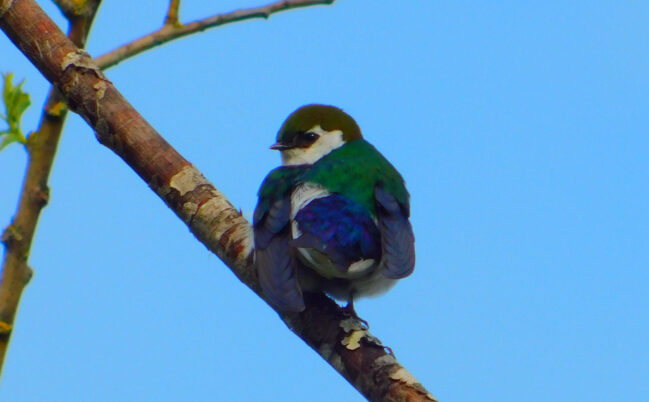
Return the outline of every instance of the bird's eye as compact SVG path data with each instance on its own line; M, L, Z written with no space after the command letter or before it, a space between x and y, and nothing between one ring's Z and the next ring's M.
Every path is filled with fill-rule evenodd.
M301 137L307 140L316 140L319 136L317 133L313 132L306 132L301 134Z
M319 134L315 133L315 132L310 131L308 132L301 132L296 135L294 139L295 145L295 146L300 147L307 147L311 145L313 143L319 138Z

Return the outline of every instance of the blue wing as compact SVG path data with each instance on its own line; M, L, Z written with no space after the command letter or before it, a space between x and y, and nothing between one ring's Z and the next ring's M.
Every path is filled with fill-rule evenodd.
M403 205L397 201L395 197L385 190L381 185L377 185L374 192L377 208L377 215L379 230L381 234L382 258L380 268L385 276L392 279L397 279L405 277L413 273L415 261L414 236L411 225L409 221L409 205Z
M298 212L295 217L302 235L292 243L294 247L312 248L325 254L341 273L347 272L350 264L359 260L371 258L378 261L381 253L380 233L367 210L357 203L339 194L333 194L325 197L315 199L309 203Z

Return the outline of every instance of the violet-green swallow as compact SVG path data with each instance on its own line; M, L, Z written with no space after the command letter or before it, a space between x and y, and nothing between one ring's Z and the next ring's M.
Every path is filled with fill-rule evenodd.
M277 141L271 148L280 151L283 165L271 171L262 183L253 220L255 244L255 264L263 292L269 302L282 312L299 312L305 309L303 292L325 292L351 306L354 298L379 294L393 286L397 280L412 274L415 262L414 238L409 218L409 196L402 177L386 158L362 137L360 128L353 118L337 107L313 104L300 107L286 119L278 132Z

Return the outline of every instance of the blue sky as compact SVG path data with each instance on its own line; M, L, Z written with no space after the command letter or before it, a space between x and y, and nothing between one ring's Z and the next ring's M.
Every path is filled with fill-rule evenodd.
M417 240L417 264L414 274L381 297L358 302L357 311L411 372L442 401L519 401L644 400L649 392L649 247L649 52L649 6L642 2L387 2L338 0L332 7L309 8L224 27L165 45L115 67L106 74L135 107L249 217L254 209L256 191L265 174L279 163L278 155L268 149L283 119L299 105L316 101L340 106L357 119L366 136L404 174L412 197L412 220ZM37 273L24 294L0 390L0 399L9 401L220 400L360 400L356 392L282 324L275 314L210 254L122 161L98 143L82 119L73 116L68 120L51 180L51 203L43 214L30 261ZM160 25L167 1L116 1L103 4L90 38L89 51L95 57ZM0 39L0 69L24 78L34 103L22 125L35 128L47 85L4 35ZM25 162L24 150L15 145L0 153L0 224L5 227L14 211ZM249 1L184 2L181 13L183 21L258 3ZM42 5L63 24L56 10L46 1Z

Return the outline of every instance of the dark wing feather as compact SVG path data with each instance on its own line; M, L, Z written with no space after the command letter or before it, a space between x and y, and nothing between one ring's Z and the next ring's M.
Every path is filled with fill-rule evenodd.
M287 234L282 233L272 238L266 248L256 250L256 256L257 270L261 286L264 294L270 303L280 310L286 312L298 312L303 311L305 307L301 290L297 282L295 260L290 249L289 238Z
M274 202L267 211L263 211L259 206L255 211L255 215L253 216L253 220L255 239L255 248L263 248L267 247L273 237L277 235L288 223L290 215L290 200L287 198L283 198Z
M332 262L337 269L342 273L347 272L349 265L354 261L350 261L344 255L334 248L328 248L326 244L312 234L308 233L303 233L298 239L292 240L291 245L297 248L310 248L326 255Z
M411 225L408 218L408 205L401 205L394 196L385 190L380 185L375 188L374 194L377 205L377 212L378 224L381 234L382 254L381 269L386 277L393 279L397 279L405 277L409 275L413 272L415 263L414 236Z
M258 193L258 202L253 218L253 223L255 242L256 268L262 289L269 302L282 311L301 311L305 308L301 292L296 276L296 260L290 242L290 228L289 224L291 203L290 198L291 189L296 185L305 168L301 166L282 166L271 171L263 181Z
M288 224L290 216L290 200L287 196L271 204L267 212L263 213L255 211L254 222L254 229L257 271L262 289L269 302L281 311L290 312L299 312L305 308L301 291L296 278L296 265L290 244L290 229Z

